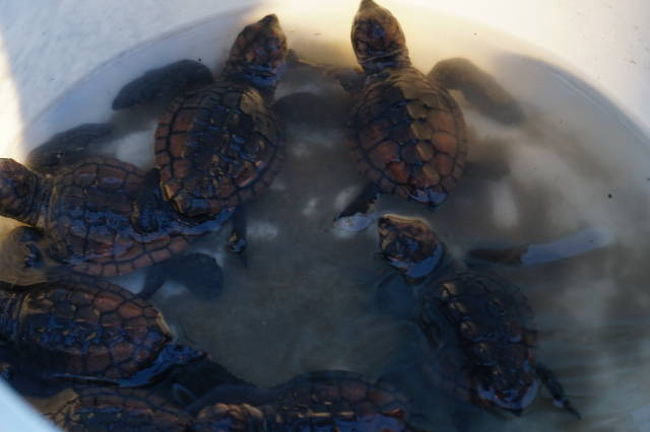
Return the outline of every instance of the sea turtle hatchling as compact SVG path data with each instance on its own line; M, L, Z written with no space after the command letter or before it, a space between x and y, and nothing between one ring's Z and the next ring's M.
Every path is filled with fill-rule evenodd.
M293 62L321 69L338 80L355 101L348 124L350 145L357 167L371 181L337 218L344 228L351 230L365 229L371 221L365 216L380 193L392 193L434 208L442 204L456 185L464 171L467 155L467 132L464 118L459 106L447 90L460 90L465 97L486 115L502 123L519 123L523 121L523 114L518 104L493 78L466 59L459 58L440 61L427 76L412 66L404 35L396 18L386 9L379 6L372 0L362 0L352 26L351 38L354 51L362 70L318 66L299 59L293 52L290 58Z
M187 346L175 344L171 333L161 313L151 304L117 285L89 277L77 277L64 281L55 281L22 287L0 282L0 340L10 349L12 358L7 360L19 370L29 374L34 372L42 378L134 386L149 384L175 365L183 364L204 358L206 354Z
M198 224L182 217L161 196L154 171L146 173L133 165L105 155L88 155L91 144L105 138L110 132L110 125L89 123L58 134L31 152L23 165L11 159L0 159L0 214L27 224L15 229L2 239L0 259L0 280L21 285L29 285L48 281L70 272L94 276L112 276L126 274L136 269L165 261L186 249L191 240L216 229L229 218L232 212L225 212L218 218ZM218 286L221 272L215 260L210 257L193 254L194 260L182 259L182 266L194 265L201 268L201 274L212 279L208 284ZM136 204L143 196L147 196L149 204L145 212L138 215L157 229L149 232L141 232L133 221ZM179 279L182 272L176 271L181 261L171 260L166 263L164 276ZM162 284L160 276L151 278L144 293L149 296ZM195 280L190 284L199 285L200 281Z
M535 355L537 335L533 322L533 314L526 298L519 289L503 278L490 273L462 269L448 256L445 245L441 242L428 224L424 220L388 214L378 219L379 244L382 256L409 281L416 283L413 311L409 311L428 342L434 362L424 361L421 368L434 384L462 399L484 408L496 408L519 414L535 400L541 383L547 387L557 405L579 417L578 412L566 397L562 387L550 370L537 362ZM400 295L410 296L403 285L398 291Z
M119 389L96 387L73 389L66 389L47 401L34 401L42 413L54 423L67 432L107 432L111 431L130 432L187 432L192 418L175 404L169 402L153 393L138 389Z
M317 432L351 432L355 431L378 432L404 432L416 430L409 423L410 415L409 402L402 395L389 385L370 383L357 373L336 370L312 372L297 376L287 382L268 389L258 389L244 392L248 399L228 400L228 395L237 395L230 387L225 390L217 388L213 394L206 397L218 401L208 403L204 400L196 405L205 404L198 412L195 427L197 432L205 432L223 430L224 422L217 428L214 419L229 412L258 426L253 430L285 432L294 431Z
M259 389L259 395L264 401L256 404L239 400L236 390L231 387L217 388L222 396L230 401L210 403L194 414L162 399L158 395L139 389L84 388L64 391L39 407L55 423L69 432L94 431L98 432L111 430L132 431L224 432L246 431L257 432L289 432L293 431L314 432L351 432L355 431L376 432L405 432L415 430L407 424L408 415L404 398L388 387L368 383L356 374L339 371L328 371L302 375L270 390Z
M175 96L160 119L155 135L155 166L161 175L159 181L163 196L183 216L200 222L236 208L268 188L279 168L281 158L283 136L278 119L273 109L274 91L281 73L284 69L287 52L286 38L275 15L271 14L244 28L236 38L222 72L214 80L207 66L195 61L185 60L146 73L124 87L113 101L113 108L117 110L152 101L160 102ZM238 210L229 245L233 252L241 253L246 246L244 216ZM140 222L140 226L147 230L147 222ZM148 206L145 199L139 206Z

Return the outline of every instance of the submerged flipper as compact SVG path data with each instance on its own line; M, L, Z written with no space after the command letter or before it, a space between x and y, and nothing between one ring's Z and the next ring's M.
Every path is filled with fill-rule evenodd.
M380 192L377 186L372 182L367 184L351 203L334 219L337 226L347 231L361 231L367 228L373 222L371 213L379 196Z
M307 61L303 59L293 50L289 50L287 58L287 65L292 68L308 68L319 72L337 81L345 91L353 95L360 93L363 89L366 77L362 70L358 68L334 67Z
M213 299L220 293L223 285L223 272L214 258L208 255L200 253L191 253L173 257L161 263L156 264L148 269L143 289L137 296L148 299L168 281L174 281L182 284L194 294L203 299Z
M47 141L38 146L28 154L25 165L43 173L50 173L63 166L70 165L89 155L94 147L105 142L110 138L113 128L111 124L105 123L87 123L56 134Z
M467 101L474 105L486 116L504 124L517 125L525 122L525 114L517 101L490 75L465 58L452 58L437 63L428 75L433 80L448 89L461 91Z
M204 64L191 60L182 60L160 68L149 71L123 87L113 101L112 107L115 111L146 103L167 103L182 92L195 88L211 84L214 80L211 72Z
M535 265L557 261L586 253L592 250L608 246L612 241L611 235L607 232L596 228L587 228L550 242L524 245L514 247L489 249L485 248L470 250L467 256L469 262L485 262L519 266Z

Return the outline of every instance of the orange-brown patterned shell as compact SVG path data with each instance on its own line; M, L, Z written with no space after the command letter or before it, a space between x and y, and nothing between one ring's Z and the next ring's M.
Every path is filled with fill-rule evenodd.
M348 427L356 424L358 429L363 429L363 424L374 423L378 429L387 432L400 432L406 428L406 421L409 415L407 399L390 387L368 383L358 374L340 371L324 371L304 375L293 379L283 386L272 404L273 414L287 426L286 430L294 430L308 418L314 421L326 422L336 427L331 430L355 430Z
M416 320L435 351L435 362L424 366L424 370L433 381L458 397L486 408L503 408L515 411L523 410L534 401L539 385L535 370L535 348L537 340L533 313L526 298L517 287L495 275L470 271L464 271L440 278L432 282L422 291Z
M273 389L271 398L263 404L253 407L245 404L233 405L218 403L206 407L199 412L196 423L191 430L198 432L221 432L245 430L253 432L260 431L287 432L296 431L309 432L330 431L351 432L356 431L407 432L412 430L407 422L408 415L406 399L388 386L371 384L363 380L360 375L341 371L322 371L299 376Z
M354 110L350 125L353 154L360 170L385 193L392 193L433 206L441 204L455 186L464 171L467 154L467 139L465 122L460 108L446 90L429 81L422 73L410 67L384 71L367 84Z
M149 392L142 390L121 390L109 388L82 388L74 391L67 390L55 396L55 400L50 403L51 408L44 409L45 415L61 428L69 432L107 432L111 431L132 432L186 432L191 420L190 416L176 406Z
M212 216L227 208L235 207L263 191L269 186L279 167L281 135L276 116L267 105L261 93L254 87L223 79L210 86L184 95L173 101L165 115L161 118L156 133L155 160L161 174L161 184L165 198L172 202L178 212L188 217L203 216Z
M81 278L75 281L43 283L31 286L26 289L0 289L0 337L14 347L16 351L34 361L49 372L89 377L114 381L128 378L152 363L172 336L161 314L155 307L120 287L100 280Z
M63 170L52 178L52 190L48 207L45 213L43 228L49 246L46 252L50 257L77 272L97 276L112 276L128 273L138 268L162 261L188 247L188 232L174 221L170 210L167 220L159 220L161 228L151 233L140 233L134 227L131 220L133 205L143 186L143 172L133 165L109 157L94 157Z

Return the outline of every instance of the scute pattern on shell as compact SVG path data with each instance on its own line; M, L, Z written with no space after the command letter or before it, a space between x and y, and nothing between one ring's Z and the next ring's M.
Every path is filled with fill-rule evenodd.
M320 372L297 377L285 385L273 403L273 412L284 430L338 431L347 432L358 430L393 432L406 430L408 426L405 421L408 412L407 403L404 397L388 386L370 384L363 380L360 375L346 372Z
M116 431L125 432L185 432L191 420L188 415L173 405L147 391L129 390L115 390L108 388L86 388L72 392L68 391L58 397L62 400L56 408L46 414L54 423L68 432L112 432Z
M165 115L161 118L156 132L155 159L161 174L161 184L166 198L172 201L178 211L186 216L212 216L224 209L234 207L262 192L268 187L279 168L281 134L277 119L258 90L253 87L227 80L220 80L211 86L187 94L173 101Z
M360 170L384 192L397 194L403 197L435 206L441 204L456 184L463 172L467 154L467 141L464 119L459 107L446 90L427 80L425 76L414 68L409 67L382 72L367 84L354 110L350 125L353 154Z
M510 283L495 275L466 271L439 280L427 286L421 294L418 323L436 351L437 364L428 371L442 387L462 398L481 405L486 404L486 397L479 398L478 388L501 393L516 404L520 402L531 403L538 386L534 366L534 349L537 337L533 322L533 314L523 294ZM440 328L442 320L449 324L449 328ZM513 405L512 409L526 408ZM451 331L455 336L448 336Z
M78 164L66 168L52 178L52 191L44 223L44 231L51 242L48 253L54 259L70 266L73 271L98 276L112 276L126 273L164 260L186 248L188 244L187 233L175 228L172 220L161 221L162 228L153 233L142 234L135 230L130 218L133 211L133 205L143 184L143 173L133 165L109 157L91 157Z
M398 432L412 429L406 422L407 412L407 402L400 394L388 386L371 384L363 380L361 376L355 373L340 371L323 371L301 375L273 389L271 399L257 406L216 403L202 409L197 416L197 422L191 430L203 432L221 432L245 430L251 431L284 432L298 431L307 432L352 432L356 431L377 432Z
M49 372L112 380L126 379L153 362L161 350L173 338L159 311L150 304L120 287L104 281L81 278L76 281L43 283L20 289L0 289L0 337L14 346L16 350L29 359L35 361Z

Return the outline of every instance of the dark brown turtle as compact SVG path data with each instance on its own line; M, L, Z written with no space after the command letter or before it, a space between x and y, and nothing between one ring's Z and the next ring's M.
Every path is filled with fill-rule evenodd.
M195 220L206 220L240 207L245 202L267 189L278 170L282 151L282 132L272 106L275 88L284 66L287 52L286 38L275 15L268 15L260 20L245 27L235 40L223 70L214 80L207 67L197 62L186 60L149 72L124 87L113 102L113 109L121 109L141 103L168 98L173 94L178 96L169 104L166 112L160 119L155 135L155 164L160 173L160 185L164 198L170 202L179 214ZM245 246L243 222L234 227L230 245L235 252L242 251Z
M355 431L374 432L392 432L414 430L407 422L409 415L407 401L391 387L366 382L360 375L341 371L324 371L311 373L299 376L266 392L262 391L254 404L234 404L230 401L212 403L198 412L194 430L202 432L211 432L247 429L242 426L247 424L252 430L284 432L296 431L311 432L351 432ZM222 390L219 395L225 396Z
M519 414L536 399L540 382L548 388L556 404L579 417L553 373L536 361L535 350L537 335L533 321L533 314L526 298L519 289L503 278L489 273L463 269L448 256L445 245L440 241L427 223L423 220L393 215L383 215L378 222L381 253L385 259L411 282L418 283L414 298L415 320L428 342L434 361L423 362L422 369L434 383L460 398L485 408L497 408Z
M387 10L370 0L362 0L352 26L351 38L354 51L362 70L325 68L326 72L340 81L345 90L351 93L355 101L349 122L349 142L358 168L370 181L359 196L340 214L338 218L365 215L380 193L392 193L427 205L434 208L443 203L462 175L466 164L467 152L467 133L463 114L448 90L457 89L487 115L502 122L519 123L523 117L517 103L487 74L465 59L453 59L439 62L427 76L412 66L404 35L396 18ZM370 220L352 218L349 229L366 228Z
M47 402L38 404L41 411L53 422L67 432L108 432L112 431L129 432L187 432L192 418L178 407L154 394L144 390L101 388L80 388L75 390L69 389L60 393Z
M117 285L91 278L77 278L73 280L37 284L29 287L18 287L4 283L0 283L0 339L12 349L15 358L13 363L37 369L40 376L47 378L68 378L80 381L93 381L118 384L124 386L136 386L146 384L176 364L182 364L206 355L189 347L172 344L172 335L160 312L153 306Z
M163 261L184 250L192 239L216 229L230 216L232 212L224 212L219 218L198 224L177 214L168 202L162 199L156 180L156 171L146 174L135 166L107 156L90 156L85 152L90 143L104 137L108 132L108 125L83 125L57 135L30 153L25 167L12 159L0 159L0 214L20 221L28 225L17 228L3 240L0 262L2 269L0 279L21 285L28 285L49 280L57 273L72 272L96 276L116 276ZM202 259L206 274L214 275L220 271L214 260ZM142 232L134 221L134 213L154 229ZM136 203L141 202L144 195L149 203L145 212L137 213Z

